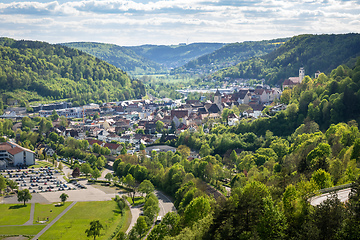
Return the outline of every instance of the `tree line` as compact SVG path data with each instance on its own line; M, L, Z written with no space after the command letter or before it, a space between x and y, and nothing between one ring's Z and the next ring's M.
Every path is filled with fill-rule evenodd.
M52 45L44 42L30 41L16 41L12 39L0 38L0 56L1 60L0 81L0 91L7 92L17 91L28 92L34 92L42 99L53 100L69 98L82 103L92 101L102 101L123 100L127 99L138 98L145 95L145 88L139 81L133 80L123 71L99 59L77 50L59 45ZM6 102L8 95L3 93L4 102ZM29 101L36 99L21 99Z
M355 33L348 34L314 35L307 34L296 36L291 39L277 49L270 53L261 57L253 58L246 61L242 62L235 66L223 69L214 74L213 77L222 81L225 77L251 79L265 79L267 83L280 85L286 78L293 76L298 76L298 71L300 67L304 67L307 73L314 74L318 69L322 72L329 73L333 69L342 64L353 63L355 58L359 56L360 50L360 35Z

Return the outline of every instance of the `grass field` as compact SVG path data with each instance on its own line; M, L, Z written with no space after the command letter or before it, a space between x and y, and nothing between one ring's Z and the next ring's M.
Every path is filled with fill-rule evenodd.
M125 224L127 224L127 219L128 213L123 216L119 213L116 202L114 201L105 201L101 202L79 202L71 209L57 222L47 231L39 239L88 239L85 234L85 230L89 228L91 221L95 220L99 220L104 228L101 232L99 239L109 239L113 234L115 230L119 230Z
M32 168L32 167L36 168L45 167L53 167L53 164L49 162L43 161L36 161L35 165L32 165L27 168Z
M23 204L0 204L0 225L21 225L28 221L30 217L30 214L31 204L27 204L25 207Z
M45 226L46 225L29 225L27 226L18 226L4 227L0 227L0 235L35 235L42 230ZM1 236L0 238L1 240Z
M36 203L35 206L34 222L32 223L37 224L38 219L39 220L42 221L47 219L48 217L49 219L48 223L50 222L58 215L63 211L72 203L70 202L65 202L65 204L64 205L56 206L53 204L44 204Z
M126 198L131 205L134 206L141 205L139 204L145 203L145 198L143 197L136 197L134 198L134 202L133 202L131 197L128 197Z

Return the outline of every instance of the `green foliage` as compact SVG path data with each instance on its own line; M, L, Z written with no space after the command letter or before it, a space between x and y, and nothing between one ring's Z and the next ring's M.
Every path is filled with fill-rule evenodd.
M93 169L93 171L91 173L93 178L97 179L98 178L101 176L101 173L98 168L97 168Z
M240 63L234 67L226 68L213 75L220 80L226 77L251 79L252 78L258 79L265 78L268 83L274 84L276 83L281 84L284 79L293 76L298 76L298 71L301 66L305 68L307 73L314 73L318 70L329 73L333 69L341 64L345 64L352 58L359 56L360 51L358 47L360 40L360 34L350 33L352 34L326 35L300 35L292 38L277 49L262 57L258 58L254 58ZM333 73L337 76L342 76L346 74L346 70L340 69ZM318 50L320 46L321 51Z
M211 210L210 202L208 198L201 196L192 200L188 206L186 208L184 212L183 220L185 225L187 226L191 226L197 221L205 217L209 214L210 214Z
M104 228L102 224L101 224L99 220L95 220L90 222L90 226L89 229L86 229L85 232L87 235L87 237L94 237L94 240L95 240L97 236L100 236L100 230Z
M30 194L29 189L25 189L23 190L19 190L17 194L17 199L19 202L23 201L24 203L25 206L25 202L26 202L32 199L32 195Z
M261 41L254 41L250 42L234 43L228 44L217 50L213 52L206 55L200 57L187 63L183 66L172 71L172 74L177 73L181 73L187 71L195 70L200 71L207 73L219 70L230 65L234 65L253 57L258 57L264 55L273 51L279 47L289 39L275 39L268 41L267 40Z
M112 173L108 173L105 175L105 180L106 178L109 182L113 177Z
M94 101L103 100L101 101L122 100L140 97L146 93L144 87L140 82L131 80L124 72L117 68L96 58L77 50L58 45L53 45L43 42L25 41L21 41L1 42L0 47L1 64L0 79L0 89L8 92L2 97L6 100L12 96L10 92L29 92L36 93L35 98L25 94L17 94L13 97L29 101L46 99L51 100L70 98L82 104L86 103L91 99Z
M2 193L3 189L5 189L7 185L6 182L5 178L1 175L0 178L0 193Z
M319 231L319 239L338 239L338 233L340 232L345 215L345 206L338 198L336 194L334 194L319 205L315 209L313 213L313 217L315 224Z
M115 199L113 200L115 200L122 215L123 215L126 207L127 206L124 199L119 197L119 195L116 195Z
M155 188L154 187L152 183L148 180L144 180L143 183L142 181L138 187L138 191L142 193L145 193L147 195L152 192L153 192Z
M259 235L260 239L286 239L286 233L287 225L285 216L278 206L276 206L272 199L268 197L264 199L264 206L262 215L259 220L259 222L257 226L257 231Z
M135 53L131 48L127 47L123 47L112 44L99 43L87 42L74 42L72 43L63 43L62 45L80 50L94 56L107 62L131 74L149 74L164 71L163 67L159 64L143 57Z
M322 169L319 169L312 174L312 178L319 188L320 189L328 188L333 186L332 180L331 179L331 175Z
M147 224L144 216L139 216L139 218L138 218L134 227L135 230L139 235L140 240L144 235L148 228L148 225Z
M68 197L69 197L66 193L62 193L60 196L61 202L64 204Z
M139 55L156 62L162 64L169 65L169 66L178 64L180 62L186 62L197 57L210 53L222 47L225 44L219 43L194 43L186 45L173 45L169 46L161 45L146 45L130 47L129 48Z
M160 209L159 206L159 202L157 198L154 193L150 193L146 195L144 207L143 206L144 215L147 217L148 221L148 225L152 225L150 224L154 221L153 220L157 215Z

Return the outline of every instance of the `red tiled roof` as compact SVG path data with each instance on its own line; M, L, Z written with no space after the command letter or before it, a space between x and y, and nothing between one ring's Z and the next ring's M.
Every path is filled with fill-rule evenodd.
M0 150L3 150L7 151L13 148L12 147L10 144L6 143L0 143Z
M171 110L171 117L172 119L175 115L178 119L183 118L188 116L188 110Z
M101 146L103 143L102 141L94 139L87 139L87 140L89 144L90 145L94 145L92 144L96 143Z
M105 143L104 147L108 147L110 149L115 149L113 150L117 149L120 145L121 144L111 143Z
M24 150L18 147L15 147L9 150L7 150L8 152L9 153L14 156L15 155L19 153L24 151Z

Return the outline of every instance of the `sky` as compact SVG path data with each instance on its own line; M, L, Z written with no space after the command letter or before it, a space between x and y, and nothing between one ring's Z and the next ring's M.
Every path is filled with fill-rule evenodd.
M267 0L263 1L257 0L150 0L19 0L0 0L0 36L18 39L45 41L51 43L76 42L97 42L110 43L125 46L133 46L145 44L171 45L172 44L202 42L219 42L224 43L266 40L285 37L290 37L302 34L360 33L360 0Z

